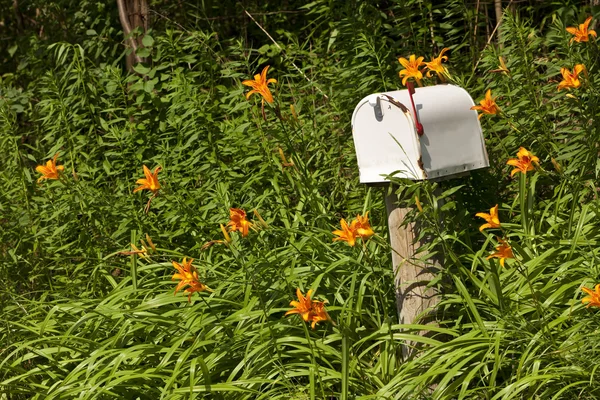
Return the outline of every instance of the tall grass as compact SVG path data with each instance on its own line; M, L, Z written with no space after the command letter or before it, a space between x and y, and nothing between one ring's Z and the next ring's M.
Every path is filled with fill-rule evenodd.
M214 30L180 27L152 31L146 41L153 63L136 66L136 74L123 73L118 56L106 60L112 40L110 24L96 40L48 45L32 63L40 74L25 72L4 76L0 86L0 185L0 271L2 314L0 329L0 399L107 398L456 399L597 398L600 390L595 382L598 321L594 308L583 308L581 287L593 287L599 280L598 130L597 42L571 43L564 26L579 25L586 17L561 8L544 27L508 13L501 28L502 48L472 42L472 30L454 31L449 23L473 12L460 1L447 5L449 25L431 19L444 8L393 5L383 15L376 6L350 2L338 8L320 0L303 8L313 23L301 32L275 31L283 51L266 39L258 45L240 38L219 41ZM365 94L400 87L397 58L415 53L428 57L451 46L449 72L479 100L490 87L502 112L481 117L492 168L440 183L393 180L403 206L412 206L417 195L424 211L410 213L408 220L418 220L445 268L433 283L442 290L438 326L427 325L429 336L420 336L423 325L398 325L383 197L386 190L359 185L350 128L351 110ZM296 315L284 317L297 288L315 291L335 323L321 323L313 330ZM353 247L332 240L341 218L351 219L368 211L376 236ZM173 262L185 258L193 258L201 279L213 292L174 295ZM262 109L258 95L245 100L242 82L260 71L270 64L269 77L276 78L275 103ZM228 244L218 225L227 223L231 207L245 209L256 228L246 238L234 231ZM143 167L161 166L161 190L145 212L151 193L132 193ZM507 162L523 146L541 159L535 170L511 178ZM557 92L561 68L581 63L588 69L579 88ZM38 182L35 167L56 155L65 169L61 179ZM502 229L480 231L476 212L486 212L498 203ZM491 255L500 237L509 242L515 255L502 268ZM411 342L416 350L405 360L401 348ZM508 72L498 72L498 56L504 56ZM433 41L423 21L435 21ZM145 235L150 235L157 249L150 248Z

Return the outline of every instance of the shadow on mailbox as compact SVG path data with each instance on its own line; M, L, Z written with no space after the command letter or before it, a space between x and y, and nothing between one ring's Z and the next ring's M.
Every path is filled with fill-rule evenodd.
M413 94L414 108L409 90L402 90L369 95L360 101L353 112L352 123L353 135L359 168L361 183L384 183L389 181L384 178L395 171L395 176L412 180L435 179L447 179L471 170L488 167L489 162L476 110L469 110L475 103L466 90L454 85L437 85L415 89ZM419 135L417 127L420 122L423 128L423 135Z

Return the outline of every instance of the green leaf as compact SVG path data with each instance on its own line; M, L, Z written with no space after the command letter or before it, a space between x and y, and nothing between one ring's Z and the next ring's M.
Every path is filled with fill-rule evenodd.
M151 69L148 67L147 67L141 63L138 63L133 67L134 71L142 75L145 75L149 73Z
M152 47L154 43L154 40L151 35L145 34L142 40L143 45L146 47ZM139 53L138 54L139 56Z
M138 48L137 52L136 50L136 55L143 58L149 57L151 53L149 49L147 48Z

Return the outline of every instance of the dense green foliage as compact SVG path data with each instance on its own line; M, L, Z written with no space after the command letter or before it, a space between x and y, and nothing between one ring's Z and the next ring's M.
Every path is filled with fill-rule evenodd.
M116 7L99 2L37 1L21 4L22 20L6 18L4 23L13 38L1 42L0 127L0 399L138 398L425 399L594 399L600 396L595 367L600 361L597 309L581 305L582 289L600 283L600 188L599 67L597 41L573 42L564 27L578 25L600 8L582 8L579 2L526 2L506 12L496 45L484 33L496 24L485 19L486 9L461 0L442 2L409 0L376 4L361 1L247 2L244 6L279 44L275 45L240 7L222 2L151 2L153 23L143 42L150 61L125 72L125 50ZM481 116L491 168L440 183L394 180L402 205L413 207L417 195L424 211L409 214L432 241L427 254L436 253L444 268L432 284L443 293L429 336L419 336L422 325L398 325L384 202L385 189L360 185L349 121L356 103L369 93L400 88L398 56L437 56L443 47L450 47L448 67L454 83L465 87L478 102L490 88L502 113ZM335 323L321 323L313 330L296 315L283 317L297 289L314 289ZM353 247L331 240L342 218L351 219L368 211L376 236ZM213 291L174 295L173 262L185 258L194 258L201 278ZM257 228L245 238L233 231L231 244L209 242L224 239L219 225L228 223L230 207L244 208ZM245 100L242 80L249 79L268 64L275 104L262 106L258 94ZM151 193L132 193L144 166L162 166L159 178L162 188L144 212ZM523 146L541 159L535 170L511 178L507 161ZM557 91L562 66L572 70L577 63L587 66L579 87ZM60 180L37 181L36 167L56 155L65 169ZM486 212L498 203L502 229L480 231L476 212ZM499 236L509 241L515 253L503 269L491 255ZM409 341L416 347L411 356L403 359L402 346ZM143 239L148 253L133 254L131 244L140 247ZM502 55L508 71L496 72ZM157 249L150 249L145 235L150 235Z

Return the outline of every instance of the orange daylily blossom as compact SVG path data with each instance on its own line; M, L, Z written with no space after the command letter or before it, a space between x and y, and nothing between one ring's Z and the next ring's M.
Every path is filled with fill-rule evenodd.
M479 120L483 114L490 114L494 115L499 113L500 109L496 103L494 98L491 97L491 89L488 89L484 99L480 101L480 105L471 107L470 110L478 110L483 113L478 115Z
M143 170L146 178L139 178L135 183L140 185L132 191L135 193L138 191L147 189L151 191L155 195L156 195L161 186L158 180L158 173L163 169L159 166L154 169L154 172L152 172L143 164Z
M296 293L298 301L291 301L289 305L295 308L286 312L285 316L292 314L299 314L305 322L311 321L312 317L311 313L312 309L312 305L311 296L313 291L309 289L305 297L299 289L298 287Z
M55 180L59 179L59 173L65 170L63 165L57 166L56 164L59 153L56 153L52 160L48 160L45 165L39 165L35 168L37 172L41 173L42 175L37 181L38 183L45 179L51 179Z
M285 316L292 314L299 314L305 322L311 322L311 328L314 329L316 324L323 321L331 321L331 319L324 307L324 302L316 300L311 300L312 290L309 290L304 297L302 293L298 287L296 293L298 301L291 301L289 305L295 308L286 312Z
M511 171L511 177L520 172L524 174L528 171L531 171L535 169L532 163L539 163L539 157L535 156L530 152L521 146L517 154L517 159L509 159L506 164L517 167Z
M277 80L273 78L267 79L266 75L270 67L269 65L264 67L261 73L254 75L254 80L244 80L241 84L252 87L252 90L245 94L248 100L250 96L256 93L260 94L263 99L263 105L265 100L270 104L272 104L274 100L272 95L268 87L268 84L277 82Z
M365 240L369 238L374 235L374 232L370 226L369 222L368 217L369 212L367 211L364 216L358 215L354 221L353 220L350 227L355 233L355 234Z
M442 62L448 61L448 57L443 54L451 49L447 48L443 48L440 53L438 57L434 58L429 62L424 63L428 70L426 76L431 78L431 72L435 72L441 80L442 82L446 82L446 77L449 76L448 71L442 64Z
M181 264L172 260L173 266L177 269L178 273L176 273L172 276L172 280L179 279L181 280L176 287L174 294L186 286L190 286L183 291L188 293L188 302L191 302L191 296L194 292L213 291L207 286L199 281L198 274L196 268L192 265L193 259L188 260L184 258Z
M331 317L330 317L325 309L324 302L315 300L313 300L312 307L312 321L311 328L314 329L316 324L323 321L331 321Z
M192 265L193 259L188 260L185 256L181 264L175 261L172 261L173 267L179 272L172 275L172 280L180 279L180 281L175 290L175 294L184 287L191 284L194 281L198 280L198 276L196 268Z
M368 210L363 217L359 214L349 225L344 218L340 220L341 230L336 230L331 233L338 236L332 240L334 241L346 241L350 246L354 246L358 237L364 240L368 239L375 234L370 225L368 218Z
M247 236L249 232L249 229L253 224L246 219L246 214L244 210L235 208L230 208L230 220L227 224L230 232L236 231L240 231L243 237Z
M498 212L498 205L491 208L489 214L485 213L477 213L476 216L485 219L486 223L479 227L480 232L487 228L500 228L500 224Z
M600 284L597 284L594 290L587 288L584 287L580 289L589 295L589 296L585 297L582 299L582 303L585 304L587 303L586 307L594 306L599 307L600 307Z
M335 235L340 236L333 239L333 241L346 241L350 246L354 246L356 241L356 233L355 229L353 229L352 225L348 226L347 222L343 219L341 219L340 222L342 230L336 230L332 232Z
M406 83L409 78L414 78L419 86L422 86L421 81L423 79L423 75L419 68L420 66L425 64L423 61L425 57L418 57L417 59L414 54L409 57L409 61L401 56L398 60L405 69L401 70L398 75L402 78L402 84L406 86Z
M582 25L581 23L578 27L566 27L566 31L575 36L568 42L571 43L574 41L581 42L585 42L589 41L589 35L596 37L597 35L594 30L588 30L589 25L592 19L592 16L589 16Z
M210 292L214 291L198 280L191 282L189 287L183 291L188 293L188 303L191 302L191 297L193 293L197 292L201 292L206 291Z
M580 72L586 72L586 67L582 64L577 64L573 69L572 74L569 69L565 68L561 68L560 72L561 72L563 79L558 86L558 91L565 88L569 89L572 88L578 88L581 84L579 77Z
M505 265L505 259L513 259L514 257L511 246L507 242L502 239L498 238L499 244L496 248L496 252L487 257L488 260L492 258L499 258L501 266L504 267Z

